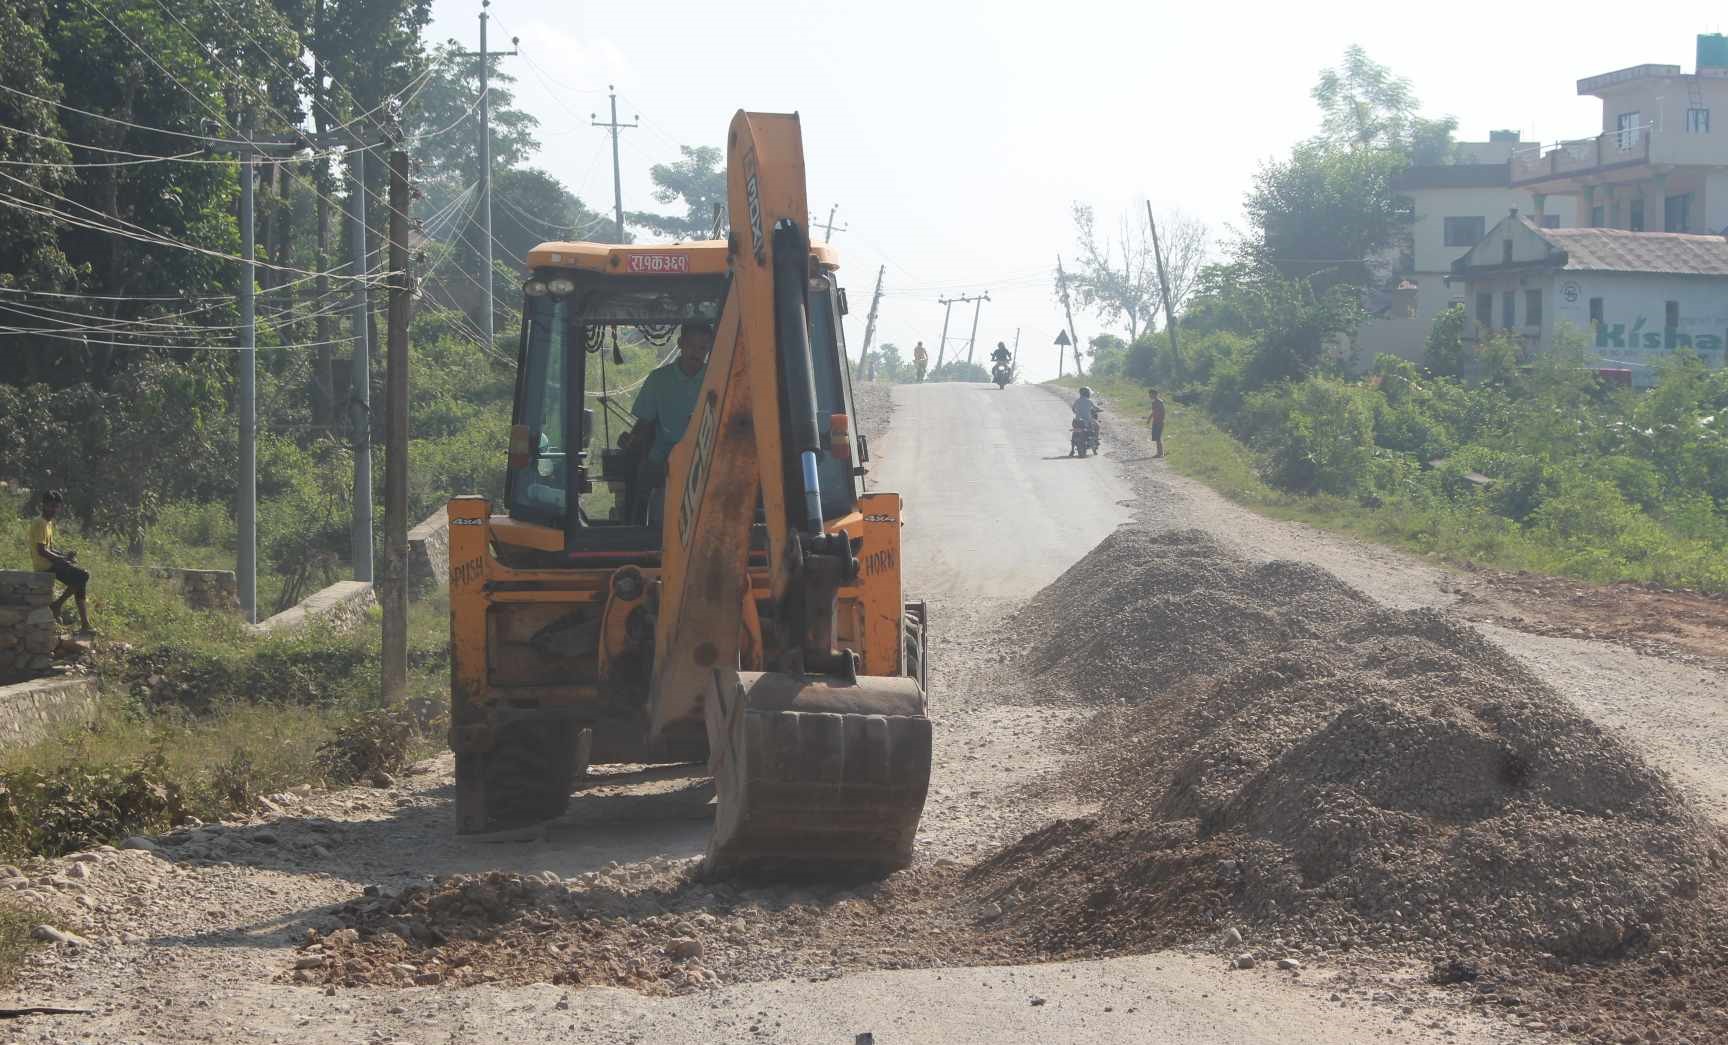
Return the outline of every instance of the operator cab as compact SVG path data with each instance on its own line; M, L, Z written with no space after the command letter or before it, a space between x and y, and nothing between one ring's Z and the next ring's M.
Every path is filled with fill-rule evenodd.
M724 241L636 248L599 244L546 244L530 252L531 277L524 283L524 321L520 339L505 502L512 520L563 532L562 553L551 553L542 540L532 542L540 551L500 548L500 555L523 566L552 566L576 557L654 563L662 539L659 487L642 468L647 445L620 447L619 438L636 424L631 409L648 372L677 358L680 328L694 322L717 330L729 287ZM845 293L836 286L832 263L813 265L808 308L820 416L853 414L841 326ZM824 455L820 465L823 513L829 519L853 510L859 491L849 455ZM849 430L828 434L851 441ZM681 438L693 438L692 423Z

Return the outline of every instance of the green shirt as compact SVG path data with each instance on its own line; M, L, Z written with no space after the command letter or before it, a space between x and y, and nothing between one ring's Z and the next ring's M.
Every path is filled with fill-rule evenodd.
M654 439L649 451L649 459L659 465L666 462L673 447L685 432L698 401L706 370L706 365L693 375L685 375L676 360L651 371L641 386L631 412L639 420L655 423Z

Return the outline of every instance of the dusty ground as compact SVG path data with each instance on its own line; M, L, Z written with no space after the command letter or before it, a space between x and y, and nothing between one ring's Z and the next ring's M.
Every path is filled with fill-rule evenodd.
M17 1041L486 1042L850 1041L867 1031L878 1041L1482 1041L1551 1036L1549 1025L1503 998L1551 990L1551 984L1478 991L1430 984L1428 964L1365 950L1303 952L1301 969L1277 969L1292 940L1230 937L1227 925L1178 953L1019 965L998 964L1037 958L994 928L1001 912L957 885L967 868L1030 831L1090 809L1055 777L1077 754L1068 741L1092 710L1029 684L1009 653L1028 636L1013 633L1012 612L1122 522L1208 530L1253 558L1309 561L1386 605L1466 613L1459 572L1244 512L1154 463L1132 433L1108 430L1104 460L1063 460L1066 409L1041 389L925 385L898 390L893 430L871 441L877 480L908 497L907 583L932 600L936 767L915 869L878 886L842 889L716 889L686 880L707 833L709 788L686 770L627 771L593 782L560 820L517 841L459 842L449 834L449 759L435 760L389 789L292 796L251 822L194 829L156 840L158 851L101 852L24 868L2 882L53 908L57 925L89 941L45 947L7 1003L88 1006L94 1015L20 1019L8 1027ZM1599 723L1618 731L1719 818L1728 810L1728 707L1715 669L1584 637L1557 638L1489 625L1485 633ZM885 411L881 396L867 392L856 405L864 431ZM1227 968L1244 949L1262 956L1253 970Z

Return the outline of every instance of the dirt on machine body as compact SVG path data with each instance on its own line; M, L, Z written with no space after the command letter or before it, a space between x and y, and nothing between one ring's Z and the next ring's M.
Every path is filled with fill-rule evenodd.
M731 238L656 246L549 242L531 252L506 494L501 505L465 496L450 501L453 678L451 744L457 755L457 829L474 834L509 829L559 815L589 762L708 761L720 793L706 868L711 873L882 873L908 864L930 774L931 730L924 712L924 609L906 599L900 575L901 497L861 487L869 447L854 418L841 321L846 305L833 252L809 241L800 126L795 116L738 113L727 144ZM713 330L714 345L688 426L662 465L644 458L646 448L609 446L612 426L627 423L613 369L631 353L661 355L686 324Z

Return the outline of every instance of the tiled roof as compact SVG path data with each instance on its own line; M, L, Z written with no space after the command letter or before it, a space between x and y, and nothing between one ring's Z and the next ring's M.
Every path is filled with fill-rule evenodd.
M1554 247L1567 252L1566 270L1728 276L1728 236L1641 232L1599 228L1534 229Z

